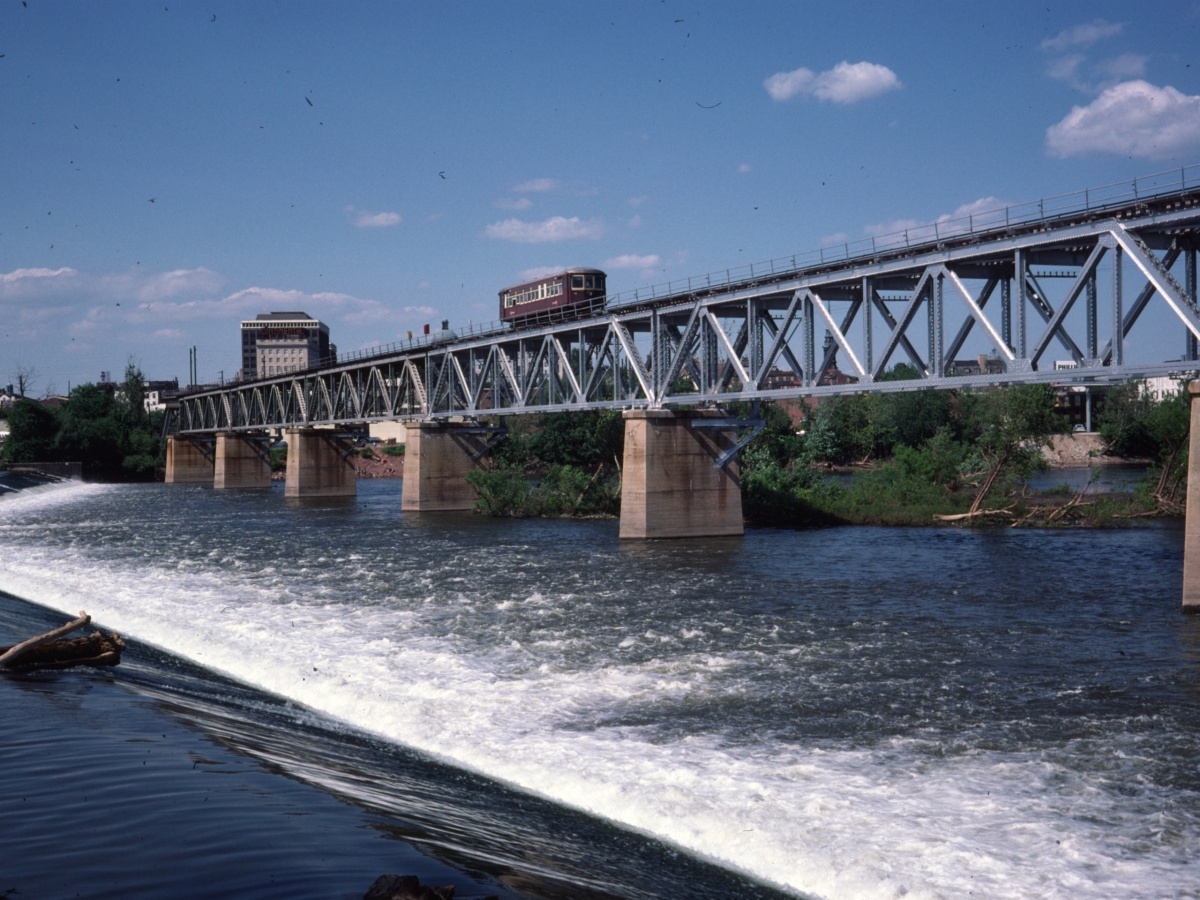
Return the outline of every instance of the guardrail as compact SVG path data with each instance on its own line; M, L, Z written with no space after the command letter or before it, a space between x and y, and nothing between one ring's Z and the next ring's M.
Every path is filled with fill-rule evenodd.
M692 277L620 292L607 298L609 309L787 275L801 270L873 257L883 253L919 248L945 240L985 235L1042 222L1048 223L1068 216L1098 212L1200 187L1200 163L1108 185L979 212L956 218L945 218L904 230Z

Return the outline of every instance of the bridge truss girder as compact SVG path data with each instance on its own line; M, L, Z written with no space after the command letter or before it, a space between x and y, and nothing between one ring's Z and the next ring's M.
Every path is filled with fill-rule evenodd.
M869 391L962 387L1028 382L1104 382L1199 369L1200 311L1197 306L1197 249L1200 245L1200 198L1193 192L1172 205L1104 218L921 248L904 255L856 260L754 283L660 300L653 305L611 308L602 316L524 331L501 331L468 340L193 394L182 399L177 430L185 433L361 423L384 420L466 418L556 410L721 405L742 401ZM920 382L887 382L883 375L899 361L916 369ZM972 344L988 362L974 372L958 364L956 357ZM830 371L838 359L843 377L830 384ZM1074 368L1056 370L1052 352ZM1150 335L1129 352L1143 327Z

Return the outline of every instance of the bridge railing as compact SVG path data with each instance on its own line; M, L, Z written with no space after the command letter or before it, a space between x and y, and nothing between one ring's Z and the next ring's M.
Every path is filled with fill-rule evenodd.
M1133 179L1022 203L981 210L961 217L945 218L899 231L731 268L611 294L606 299L606 309L615 309L690 294L704 293L786 276L805 270L901 251L915 250L947 240L980 237L1011 229L1081 214L1096 213L1169 194L1200 188L1200 163ZM322 366L357 362L375 357L419 350L446 340L442 330L407 340L338 354L338 359L322 361ZM502 321L491 321L452 328L455 339L489 336L506 330Z
M1200 165L1192 165L1095 188L1091 188L1023 203L986 209L959 217L948 217L900 231L829 246L806 252L621 292L608 296L609 309L765 280L806 269L871 257L884 253L916 249L946 240L991 234L1000 231L1080 214L1093 213L1200 187Z
M445 332L439 329L438 331L420 335L413 338L384 345L373 346L356 351L340 352L335 360L331 359L322 361L322 365L329 365L360 361L378 356L383 356L420 349L445 340L447 336ZM481 323L469 323L465 326L457 326L449 330L455 340L474 337L485 337L504 330L500 321Z

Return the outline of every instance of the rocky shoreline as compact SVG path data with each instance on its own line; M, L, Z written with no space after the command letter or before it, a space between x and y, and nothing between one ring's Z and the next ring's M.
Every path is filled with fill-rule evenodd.
M354 463L357 478L402 478L404 470L404 456L393 456L373 451L375 456L369 457L357 456Z
M1051 467L1080 467L1092 465L1138 464L1142 460L1126 459L1107 455L1107 446L1100 434L1093 432L1074 433L1057 435L1052 437L1050 446L1043 451Z

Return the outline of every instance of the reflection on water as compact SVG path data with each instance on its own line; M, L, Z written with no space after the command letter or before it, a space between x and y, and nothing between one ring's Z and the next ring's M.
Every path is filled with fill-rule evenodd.
M1107 464L1103 465L1076 467L1056 467L1030 476L1027 480L1030 489L1036 492L1042 492L1065 486L1073 493L1078 493L1087 486L1089 493L1128 493L1133 491L1139 481L1146 477L1148 469L1143 465Z

